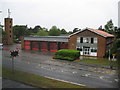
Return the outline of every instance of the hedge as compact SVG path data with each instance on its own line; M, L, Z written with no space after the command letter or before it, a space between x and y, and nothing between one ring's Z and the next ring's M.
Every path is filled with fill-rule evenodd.
M62 49L58 51L57 51L54 57L52 58L56 59L67 60L72 61L78 59L80 56L80 51L67 49Z

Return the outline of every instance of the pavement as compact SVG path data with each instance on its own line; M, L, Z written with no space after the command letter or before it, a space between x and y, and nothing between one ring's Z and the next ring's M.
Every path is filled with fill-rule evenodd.
M38 88L36 87L25 84L12 80L7 79L3 78L5 79L2 79L2 88Z
M106 68L104 68L97 66L94 65L94 66L82 63L66 61L62 60L56 60L52 59L52 58L54 54L53 52L45 52L24 50L20 50L20 54L19 56L15 58L15 69L20 70L27 72L28 72L39 75L56 79L72 82L78 84L84 85L95 88L102 88L100 87L107 88L116 88L118 85L118 77L117 70L113 70ZM10 52L4 50L3 53L3 66L9 67L9 68L11 67L11 63ZM14 45L9 49L14 50L16 46L16 45Z

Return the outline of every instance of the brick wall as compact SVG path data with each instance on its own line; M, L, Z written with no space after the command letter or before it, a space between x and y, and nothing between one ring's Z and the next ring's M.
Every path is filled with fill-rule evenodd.
M97 46L98 44L97 49L97 56L99 57L103 57L105 55L106 51L106 38L99 35L93 32L85 30L86 31L83 31L74 35L71 36L69 40L69 49L77 50L76 49L76 41L77 43L76 39L77 41L77 36L83 37L81 36L86 37L97 37L98 38L98 42Z

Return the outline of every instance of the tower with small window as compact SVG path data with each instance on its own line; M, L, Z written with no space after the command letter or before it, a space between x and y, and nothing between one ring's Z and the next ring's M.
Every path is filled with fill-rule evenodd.
M13 44L13 34L12 25L12 21L13 21L11 17L10 19L10 12L8 8L8 17L4 19L5 28L6 34L6 44Z

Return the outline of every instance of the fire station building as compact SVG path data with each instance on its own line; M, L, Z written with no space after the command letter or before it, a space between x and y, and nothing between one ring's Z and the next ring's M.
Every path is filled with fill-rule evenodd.
M101 57L105 56L106 52L112 47L114 39L115 38L114 35L109 34L103 31L89 28L86 28L82 30L74 33L68 36L34 36L24 37L24 39L22 41L22 49L28 50L32 50L47 51L56 51L62 49L67 49L80 50L80 54L86 56L92 56Z

